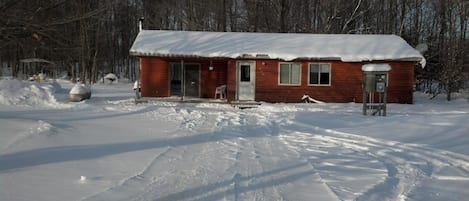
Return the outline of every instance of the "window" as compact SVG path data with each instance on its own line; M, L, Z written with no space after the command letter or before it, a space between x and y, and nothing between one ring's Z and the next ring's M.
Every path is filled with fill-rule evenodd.
M281 63L279 69L279 84L284 85L300 85L301 69L301 68L300 64L294 63Z
M240 66L241 68L240 77L240 81L246 82L250 82L250 65L242 65Z
M182 81L182 71L181 64L179 63L170 63L170 95L174 96L178 96L181 95L181 91L182 91L181 87Z
M181 64L179 63L170 63L170 80L179 80L180 82L181 78Z
M328 64L311 63L310 65L309 63L309 84L312 85L330 85L331 66Z

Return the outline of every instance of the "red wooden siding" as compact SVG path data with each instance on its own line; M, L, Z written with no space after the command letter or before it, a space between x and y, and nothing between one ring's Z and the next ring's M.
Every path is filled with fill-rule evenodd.
M299 61L294 63L301 63L301 85L297 86L279 85L278 75L279 65L279 61L271 60L263 60L256 63L257 70L256 74L257 78L256 87L256 100L270 102L301 102L302 96L306 94L316 99L327 102L351 102L355 101L362 96L362 92L361 88L362 80L361 64L353 63L345 63L337 61L322 61L318 62L308 61ZM308 86L309 76L309 63L331 63L331 86Z
M346 63L338 61L296 61L301 64L301 86L287 86L278 84L278 79L279 61L273 60L258 60L256 63L256 100L268 102L300 102L303 95L306 94L318 100L326 102L362 102L362 91L363 73L361 68L364 63ZM379 63L389 63L392 68L389 74L388 102L396 103L412 103L413 83L413 62L376 62ZM308 69L309 63L327 63L331 64L331 82L330 86L312 86L308 85L309 77L309 73Z
M414 62L391 62L391 70L389 73L388 102L396 103L409 103L409 104L413 103L413 96L414 74Z
M235 60L228 60L227 79L227 99L228 101L232 101L236 100L236 88L237 86L236 79L237 71L236 73L237 68L236 64L237 65Z
M361 68L364 63L360 62L352 63L346 63L339 61L312 61L306 60L294 62L301 63L301 84L298 86L291 86L279 85L279 60L256 60L256 82L255 97L256 101L275 102L301 102L301 97L306 94L318 100L326 102L362 102L362 88L363 74ZM236 80L237 60L232 59L220 60L222 59L215 60L203 59L173 58L141 57L142 79L142 96L153 97L164 97L169 96L169 63L173 62L178 63L182 60L186 63L193 63L200 64L200 97L205 98L214 98L215 87L225 84L227 85L227 98L230 102L236 100L236 88L237 84ZM413 82L414 62L383 61L375 63L387 63L391 65L391 70L389 73L388 102L397 103L413 103ZM331 64L331 82L330 86L312 86L308 85L309 67L309 63L327 63ZM214 67L213 70L209 70L210 63Z
M205 98L214 98L215 87L226 84L227 70L227 62L225 61L212 61L213 70L209 69L210 65L210 61L205 60L201 60L197 62L194 63L198 63L201 65L200 70L201 74L200 75L200 97Z
M141 70L140 75L141 73L141 95L144 97L169 97L169 69L168 64L165 60L157 58L149 57L142 57L140 60Z
M145 57L141 58L141 65L142 97L168 97L170 93L169 68L170 63L179 63L183 60L184 63L199 64L200 66L200 98L214 98L215 87L225 84L227 79L227 61L219 60L195 59L187 60L170 58L172 59L153 57ZM213 70L209 70L210 65L213 65Z
M279 61L273 60L258 60L256 63L256 100L268 102L300 102L303 95L306 94L318 100L326 102L362 102L362 91L363 73L361 68L364 63L346 63L338 61L296 61L301 64L301 86L287 86L278 84L278 79ZM413 62L378 62L381 63L389 63L392 68L389 75L388 101L395 103L412 103L413 81ZM331 82L330 86L312 86L308 85L309 77L309 63L327 63L331 64Z

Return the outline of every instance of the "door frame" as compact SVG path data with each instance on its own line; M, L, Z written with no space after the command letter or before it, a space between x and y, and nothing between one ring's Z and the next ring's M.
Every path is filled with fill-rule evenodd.
M180 62L169 62L168 67L168 86L169 93L168 93L171 97L171 71L172 69L171 64L176 64L180 65L181 71L180 70L181 87L181 91L179 96L184 97L186 92L185 86L186 72L186 65L197 65L198 67L198 92L198 96L196 97L200 97L201 95L201 63L191 62L185 63L187 62L182 61ZM192 97L194 96L189 96Z
M252 60L241 60L236 62L236 101L255 101L256 87L256 61ZM240 100L240 75L240 66L244 64L249 64L250 66L250 80L252 88L252 98L251 98L247 100Z

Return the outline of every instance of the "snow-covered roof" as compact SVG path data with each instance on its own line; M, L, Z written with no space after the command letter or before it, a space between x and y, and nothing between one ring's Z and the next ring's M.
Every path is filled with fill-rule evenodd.
M258 57L276 59L280 59L288 61L301 58L310 59L323 59L340 60L346 62L374 61L379 60L399 60L418 61L424 66L426 61L421 54L400 37L395 35L370 35L332 34L309 34L287 33L258 33L236 32L204 32L182 31L142 30L136 38L130 50L130 54L134 56L154 56L177 57L239 58L248 57Z
M386 72L391 70L391 66L388 64L366 64L362 66L362 71L368 72L375 71L381 71Z

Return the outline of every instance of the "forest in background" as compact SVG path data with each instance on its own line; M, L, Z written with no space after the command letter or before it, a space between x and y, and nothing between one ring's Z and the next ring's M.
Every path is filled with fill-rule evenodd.
M129 49L138 32L138 20L144 16L143 29L183 30L233 32L264 32L338 34L393 34L401 36L411 45L422 51L427 60L427 67L417 68L415 74L418 88L424 88L432 93L446 92L449 101L451 93L463 88L469 71L469 0L463 0L0 0L0 62L2 69L9 68L14 77L24 79L37 72L39 67L54 75L67 72L73 81L78 79L96 82L106 73L113 72L121 78L132 80L137 78L137 60L129 56ZM54 63L28 63L23 59L40 58ZM439 83L437 87L432 88L434 82Z

